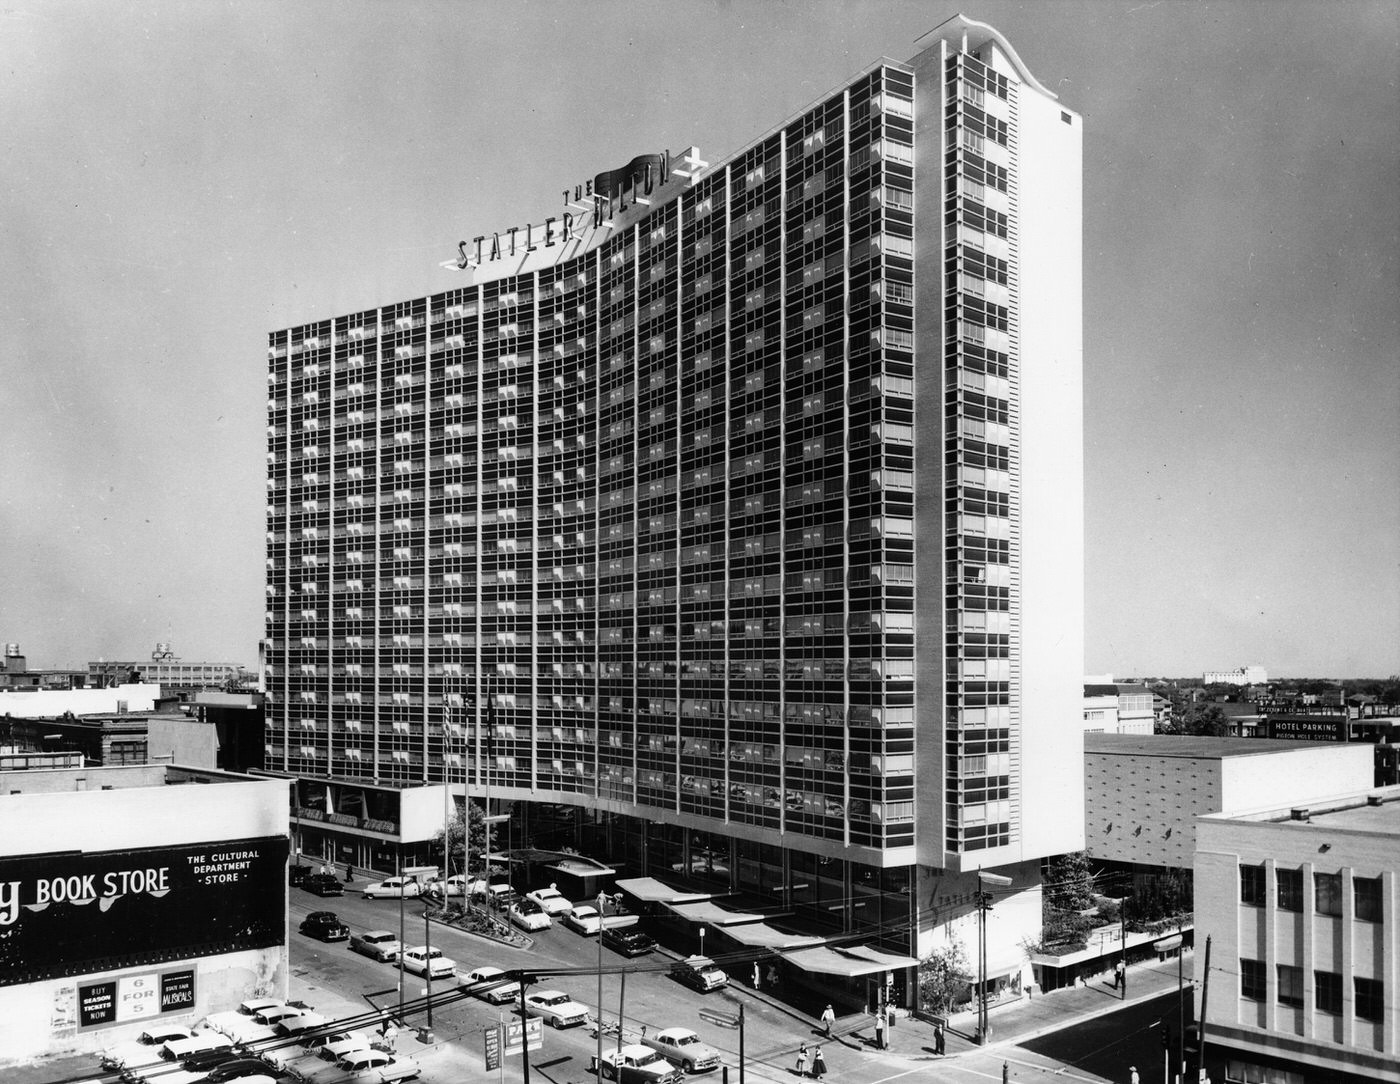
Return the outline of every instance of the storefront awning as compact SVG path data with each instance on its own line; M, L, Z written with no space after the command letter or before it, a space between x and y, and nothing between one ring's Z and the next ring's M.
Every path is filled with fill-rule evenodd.
M602 876L613 875L617 870L594 862L585 862L574 859L565 859L549 865L545 868L558 872L581 877Z
M853 977L918 965L914 958L896 956L861 946L836 948L826 947L806 948L784 954L784 958L789 962L809 972L847 977Z
M741 924L760 922L765 916L761 914L727 910L707 900L687 903L666 902L665 906L672 912L688 921L726 927Z
M644 902L672 903L702 901L712 898L712 894L679 891L651 877L642 877L616 881L616 887Z
M783 950L804 946L816 946L821 944L822 937L786 931L762 922L736 926L728 926L723 929L724 934L749 947L766 948L776 950Z

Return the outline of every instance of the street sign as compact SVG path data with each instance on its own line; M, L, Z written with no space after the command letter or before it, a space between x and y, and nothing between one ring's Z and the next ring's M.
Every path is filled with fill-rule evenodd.
M515 1021L504 1023L501 1027L503 1031L503 1051L505 1055L520 1054L523 1045L528 1044L528 1050L533 1051L542 1049L543 1041L543 1021L539 1018L529 1018L523 1021Z
M500 1025L484 1028L484 1036L485 1050L484 1054L486 1071L491 1072L499 1069L501 1064L500 1041L501 1037L501 1030Z
M738 1015L725 1013L714 1010L701 1008L698 1012L701 1018L718 1026L730 1029L738 1029L740 1022Z

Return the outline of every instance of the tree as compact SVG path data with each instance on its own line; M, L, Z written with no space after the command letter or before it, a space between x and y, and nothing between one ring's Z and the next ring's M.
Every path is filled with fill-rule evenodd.
M1093 904L1093 877L1086 851L1077 851L1062 856L1050 863L1045 876L1043 911L1058 910L1078 911L1089 907Z
M955 1004L966 999L972 982L971 969L963 943L955 940L920 961L918 975L920 1005L923 1011L941 1015L949 1013Z
M468 806L470 819L470 869L482 869L486 838L485 813L476 802L470 802ZM449 872L463 872L460 867L463 850L463 818L459 812L452 819L447 827L448 860ZM443 831L439 829L434 838L435 852L440 855L443 847Z
M1178 731L1183 734L1199 736L1224 737L1231 735L1231 726L1220 706L1214 703L1193 703L1186 706L1178 722Z

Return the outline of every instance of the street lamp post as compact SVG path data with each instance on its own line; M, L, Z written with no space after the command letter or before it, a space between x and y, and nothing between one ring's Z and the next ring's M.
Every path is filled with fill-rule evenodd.
M978 881L977 903L979 914L979 1006L977 1039L978 1045L985 1045L987 1037L987 999L986 995L987 977L986 950L986 916L991 907L991 893L986 890L987 886L1008 887L1012 884L1011 878L1001 875L986 873L979 869L977 873Z
M596 901L598 914L597 947L597 996L598 1012L596 1046L596 1057L600 1079L602 1070L603 1028L603 981L602 958L602 931L606 893L600 891ZM621 1021L619 1021L619 1034L620 1036Z

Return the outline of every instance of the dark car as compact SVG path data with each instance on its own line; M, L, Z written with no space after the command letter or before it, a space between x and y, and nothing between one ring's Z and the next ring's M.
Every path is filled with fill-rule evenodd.
M654 940L642 931L633 927L604 927L600 937L604 946L625 956L634 957L649 953L655 946Z
M301 885L312 872L312 867L301 863L298 863L288 866L288 885L297 886Z
M328 942L346 940L349 936L349 929L338 917L335 913L327 911L316 911L309 914L301 923L299 929L304 934Z
M321 897L332 896L344 896L343 886L336 876L329 874L313 874L305 879L301 887L308 891Z
M272 1075L273 1071L268 1062L258 1058L242 1056L226 1061L212 1069L204 1079L204 1084L222 1084L255 1075Z
M242 1058L238 1052L230 1048L223 1048L212 1050L206 1050L192 1055L184 1059L181 1064L183 1069L192 1072L208 1072L233 1060Z

